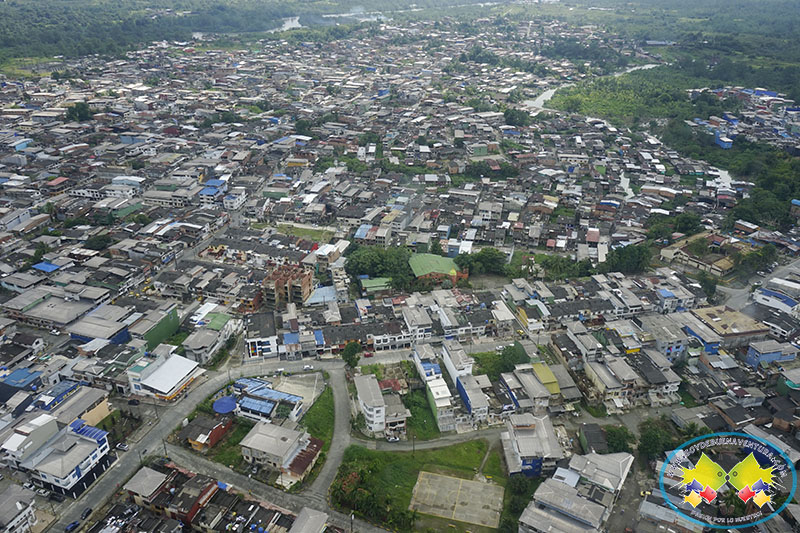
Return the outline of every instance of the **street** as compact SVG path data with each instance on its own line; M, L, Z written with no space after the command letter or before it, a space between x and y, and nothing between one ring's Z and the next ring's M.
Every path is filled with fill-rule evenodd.
M750 303L751 286L749 283L748 286L740 289L734 289L720 285L716 288L719 292L727 296L725 305L737 311L742 309ZM800 258L785 265L778 266L773 272L768 274L763 278L759 276L750 279L752 281L760 281L764 286L770 279L777 278L781 278L791 273L795 273L800 272Z

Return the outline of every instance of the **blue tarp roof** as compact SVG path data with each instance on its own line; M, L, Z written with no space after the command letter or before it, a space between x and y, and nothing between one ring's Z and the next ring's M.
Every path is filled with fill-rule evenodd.
M244 397L239 399L239 407L246 410L263 414L263 415L268 416L272 413L276 405L274 402L248 397Z
M435 373L440 374L441 374L441 369L440 364L423 361L421 363L424 370L433 369Z
M225 181L217 179L213 179L206 181L205 185L209 186L210 187L219 187L225 185L226 183Z
M659 289L658 291L661 297L666 298L673 298L676 296L672 292L666 289Z
M315 338L316 342L317 345L320 346L325 344L323 333L321 330L315 330L314 333Z
M39 270L43 272L49 273L59 269L60 267L51 263L47 262L42 262L32 265L32 268Z
M226 414L230 413L234 411L236 407L236 399L231 396L225 396L218 399L213 403L213 409L216 413L221 414Z
M372 227L371 225L367 224L363 224L357 229L355 233L354 238L359 239L364 239L367 235L367 234Z
M284 333L283 338L284 344L299 344L299 334L297 333L291 332L289 333Z
M213 187L205 187L205 188L201 190L199 194L202 195L215 195L220 193L220 192L217 188Z

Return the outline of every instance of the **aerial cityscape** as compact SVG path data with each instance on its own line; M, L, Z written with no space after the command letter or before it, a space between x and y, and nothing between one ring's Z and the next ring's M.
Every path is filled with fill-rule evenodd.
M800 531L800 500L796 494L800 447L800 61L798 0L666 0L560 0L379 2L266 0L125 0L113 5L82 0L5 0L0 12L0 533L376 532L671 533Z

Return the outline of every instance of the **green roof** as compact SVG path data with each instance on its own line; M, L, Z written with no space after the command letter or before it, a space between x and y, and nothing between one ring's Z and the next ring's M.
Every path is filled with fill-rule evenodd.
M221 331L223 328L232 317L226 314L222 313L209 313L205 316L208 321L206 327L209 329L216 331Z
M368 292L385 290L390 288L391 278L383 277L378 278L364 279L360 280L361 285L364 290Z
M433 254L423 253L421 254L413 254L409 260L409 264L415 276L420 277L433 273L456 276L458 269L453 259Z

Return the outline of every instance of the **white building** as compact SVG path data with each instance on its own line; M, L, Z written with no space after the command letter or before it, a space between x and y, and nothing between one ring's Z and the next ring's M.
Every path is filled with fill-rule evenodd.
M357 392L359 407L365 418L367 427L372 433L380 433L384 431L386 420L386 404L381 393L376 377L372 374L355 376L354 382Z
M37 522L34 505L35 501L33 492L15 484L11 484L0 496L0 533L28 533Z
M445 340L442 345L442 357L445 366L453 382L457 382L459 377L464 376L472 375L474 359L468 355L460 343L454 340Z

